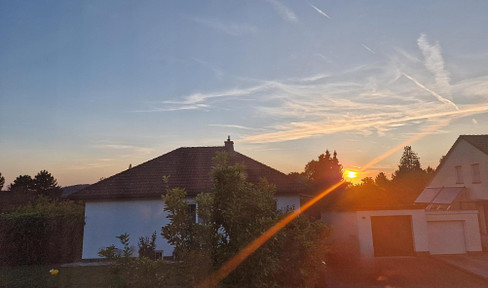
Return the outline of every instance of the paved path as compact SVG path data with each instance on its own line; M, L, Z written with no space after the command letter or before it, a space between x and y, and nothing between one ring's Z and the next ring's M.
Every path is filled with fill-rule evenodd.
M442 261L464 271L488 280L488 253L481 253L483 254L471 255L439 255L433 256L434 258Z
M341 265L331 265L328 269L326 276L327 288L334 288L378 287L385 288L419 288L426 287L433 288L437 287L441 288L462 288L466 287L475 288L488 288L488 280L478 277L430 257L386 257L384 258L375 258L361 266Z

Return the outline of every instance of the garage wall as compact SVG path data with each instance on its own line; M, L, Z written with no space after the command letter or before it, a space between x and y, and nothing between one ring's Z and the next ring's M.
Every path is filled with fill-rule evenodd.
M330 243L333 253L340 255L344 255L344 257L360 257L357 218L356 212L327 212L321 214L322 221L332 228L332 232L329 238Z
M428 241L427 224L424 209L413 209L411 210L386 210L364 211L360 211L356 212L358 227L358 232L360 253L362 257L374 257L374 251L372 230L371 223L371 216L390 216L411 215L412 219L413 240L414 244L414 251L418 253L428 252Z
M464 234L465 251L470 252L475 252L482 251L481 240L479 229L478 215L478 211L474 210L468 210L464 211L426 211L426 219L429 224L430 245L432 254L453 254L460 253L460 249L452 245L457 245L458 240L456 240L461 232L459 227L461 223ZM449 233L441 229L437 229L441 226L447 227L452 226ZM446 239L447 236L451 237L452 241L438 241L438 239ZM454 253L449 253L450 250Z

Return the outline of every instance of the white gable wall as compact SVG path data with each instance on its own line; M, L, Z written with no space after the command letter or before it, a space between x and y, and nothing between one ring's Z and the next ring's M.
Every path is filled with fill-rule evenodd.
M429 185L429 187L467 187L470 199L473 200L488 200L488 155L482 152L463 139L461 139L445 158L444 162ZM480 183L473 183L473 164L479 164L480 175L481 179ZM457 184L456 166L462 166L463 182Z

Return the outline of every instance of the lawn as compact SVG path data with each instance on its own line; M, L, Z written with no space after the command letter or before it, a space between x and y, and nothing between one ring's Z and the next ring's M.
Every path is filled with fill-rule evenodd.
M69 267L61 267L55 266L33 266L3 267L0 268L0 287L113 287L120 283L120 279L112 271L110 266ZM53 268L58 269L59 275L50 275L49 270Z

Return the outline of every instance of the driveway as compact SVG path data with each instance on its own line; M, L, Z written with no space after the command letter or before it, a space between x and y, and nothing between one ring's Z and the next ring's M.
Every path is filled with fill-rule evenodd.
M488 281L430 257L426 256L424 257L389 257L375 258L368 261L364 261L361 265L353 263L333 263L329 265L326 275L326 287L331 288L375 287L388 288L405 288L410 287L414 288L427 287L459 288L463 287L478 288L484 288L488 287Z

